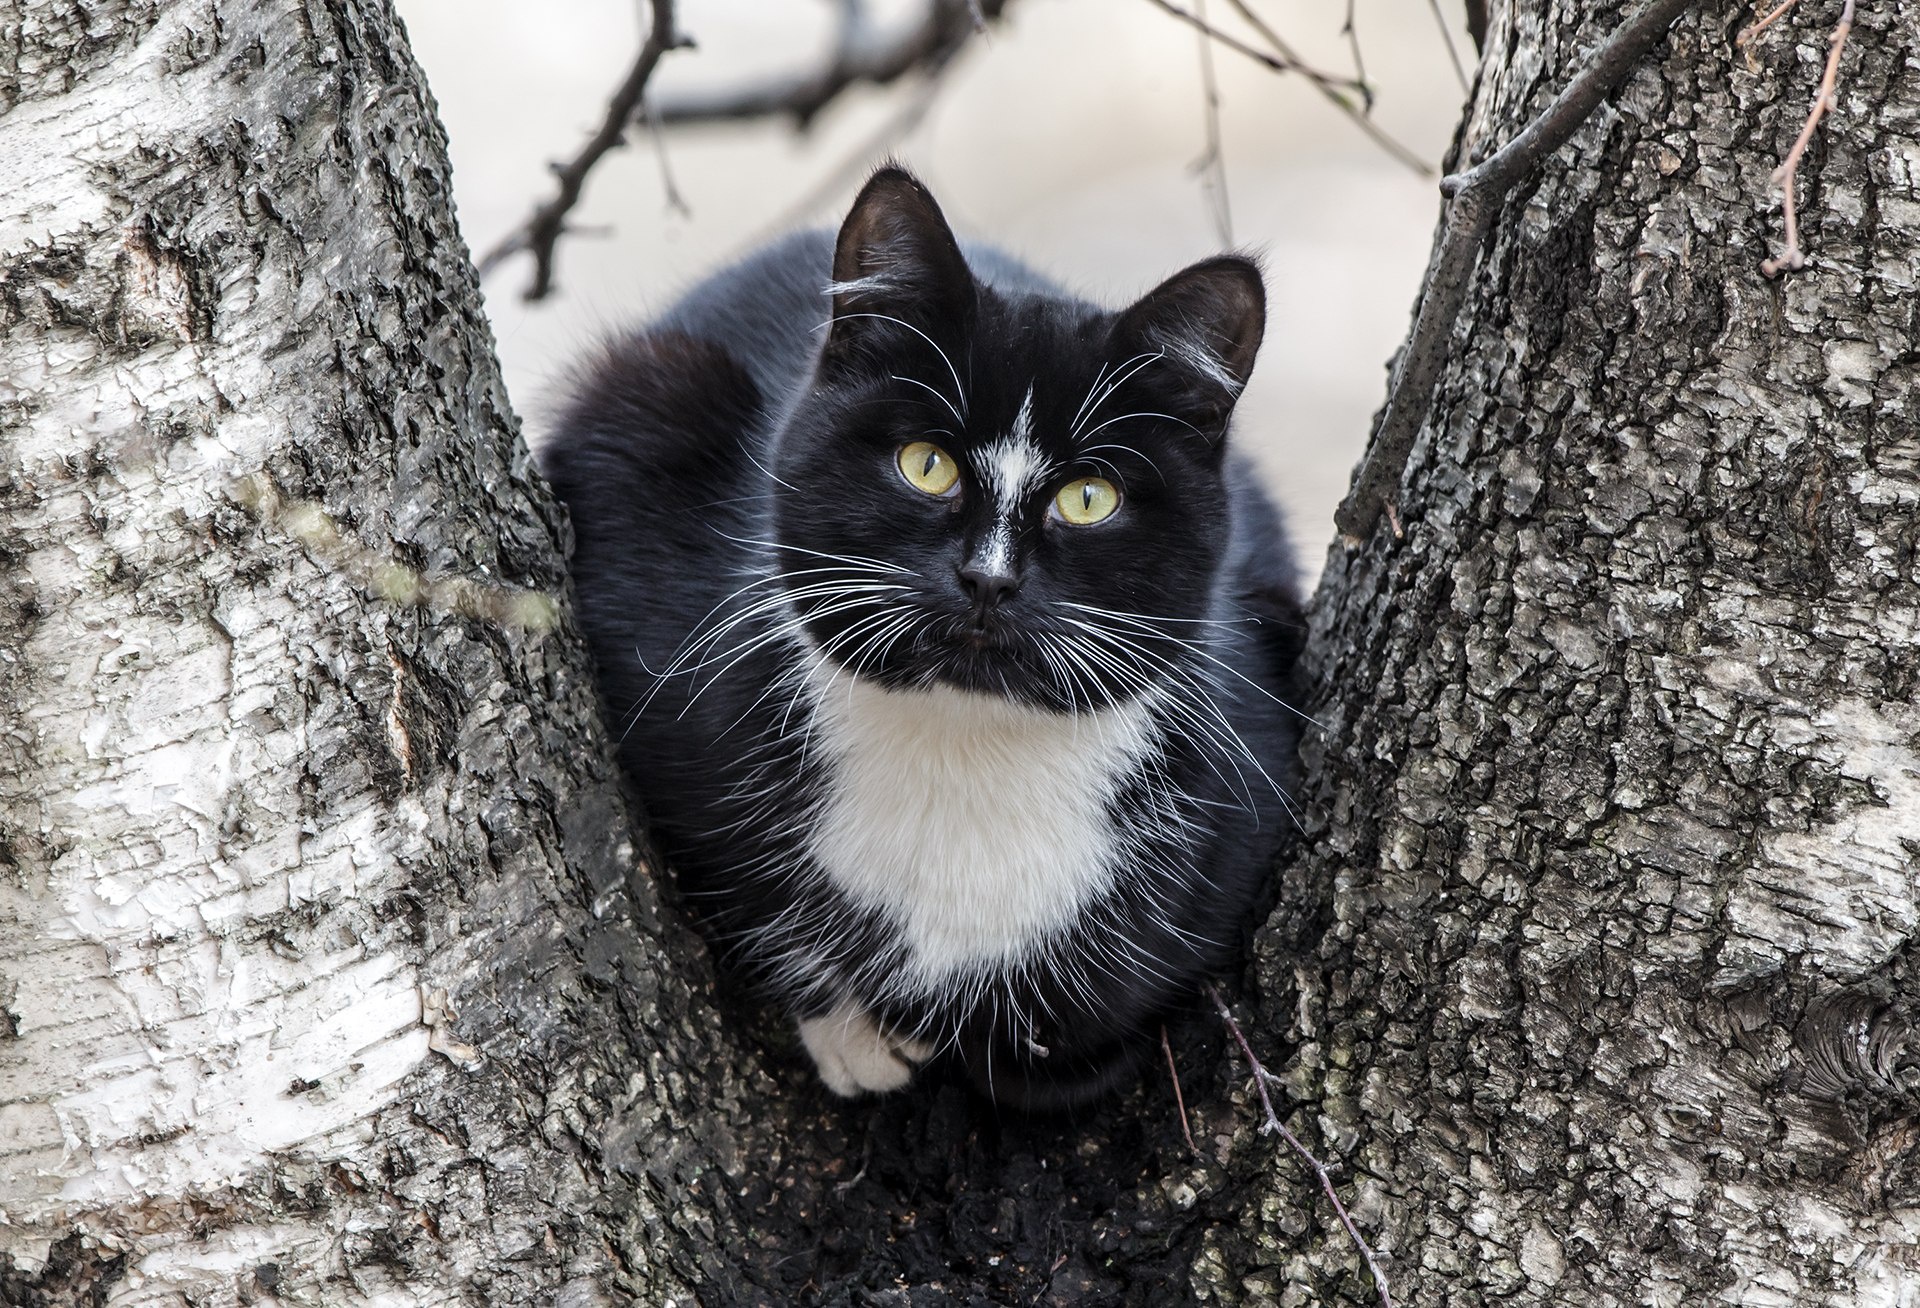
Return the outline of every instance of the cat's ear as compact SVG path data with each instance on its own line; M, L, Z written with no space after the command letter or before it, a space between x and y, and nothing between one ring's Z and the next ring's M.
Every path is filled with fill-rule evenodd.
M1124 359L1142 354L1159 355L1165 365L1140 370L1140 384L1162 388L1173 413L1213 436L1219 435L1247 381L1264 334L1266 290L1258 267L1248 258L1226 254L1201 261L1172 276L1122 313L1114 328L1112 348Z
M965 319L974 303L974 280L946 220L926 187L904 169L890 165L877 171L860 191L837 237L829 292L834 309L828 341L828 354L844 353L855 341L897 330L896 322L931 332Z

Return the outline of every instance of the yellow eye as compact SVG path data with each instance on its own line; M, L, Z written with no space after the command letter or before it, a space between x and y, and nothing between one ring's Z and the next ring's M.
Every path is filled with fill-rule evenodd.
M910 485L930 495L944 496L954 488L959 478L957 463L944 451L929 442L917 441L903 446L898 455L898 465L903 476Z
M1095 524L1111 516L1118 509L1120 498L1117 489L1104 478L1090 477L1076 480L1061 488L1054 499L1054 507L1062 519L1071 525L1082 526Z

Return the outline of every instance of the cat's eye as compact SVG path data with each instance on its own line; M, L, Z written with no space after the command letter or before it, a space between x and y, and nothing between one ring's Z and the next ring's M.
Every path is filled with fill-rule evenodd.
M898 465L905 480L915 488L930 495L945 496L955 488L959 479L959 468L954 459L936 445L923 441L915 441L902 446L898 456Z
M1080 526L1092 525L1110 517L1119 508L1120 498L1119 493L1112 483L1103 478L1089 477L1075 480L1062 487L1055 496L1054 507L1060 518L1071 525Z

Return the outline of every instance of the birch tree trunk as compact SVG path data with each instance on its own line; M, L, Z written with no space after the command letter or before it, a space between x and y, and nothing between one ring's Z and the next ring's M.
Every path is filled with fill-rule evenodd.
M0 1L0 747L0 1304L1331 1304L1375 1301L1310 1178L1261 1133L1244 1068L1210 1021L1173 1033L1194 1152L1165 1079L1072 1122L1006 1121L945 1085L850 1109L826 1098L773 1024L713 990L702 950L639 856L565 598L562 519L526 464L452 219L441 131L395 20L381 0L203 0L111 5ZM1920 41L1910 0L1862 9L1801 193L1813 266L1772 283L1757 271L1779 224L1766 179L1811 102L1836 4L1806 3L1744 58L1729 46L1741 14L1696 16L1501 216L1397 510L1407 532L1334 553L1316 605L1307 833L1256 944L1241 1013L1286 1088L1280 1110L1331 1162L1405 1304L1920 1305L1920 946L1920 587L1914 282L1920 277ZM1619 17L1555 0L1519 14L1497 5L1462 151L1508 140Z
M517 437L451 208L443 139L418 71L384 3L228 0L96 6L0 2L0 171L9 200L0 223L0 696L0 1302L20 1304L664 1303L726 1273L727 1212L681 1208L679 1198L745 1166L726 1143L745 1073L705 1000L699 951L659 920L646 881L628 898L635 851L564 600L563 525Z

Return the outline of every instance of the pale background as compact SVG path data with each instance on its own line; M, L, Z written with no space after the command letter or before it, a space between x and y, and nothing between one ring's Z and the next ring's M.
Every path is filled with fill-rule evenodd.
M961 232L997 243L1092 298L1122 304L1182 265L1221 248L1211 206L1191 166L1206 148L1197 33L1142 0L1015 0L1005 20L963 52L922 121L890 148L928 182ZM1384 393L1385 365L1405 334L1439 209L1434 183L1386 155L1296 76L1279 76L1226 49L1214 50L1234 243L1263 257L1272 295L1267 340L1241 408L1236 438L1253 452L1286 509L1304 570L1316 572L1332 534L1331 518ZM818 189L850 164L885 154L873 142L913 89L853 90L801 138L784 122L680 128L665 135L665 153L690 215L670 210L654 143L644 132L602 160L572 221L595 231L562 241L554 296L536 305L520 300L531 264L523 255L500 266L485 287L508 389L537 444L568 365L600 335L658 312L696 278L786 226L834 224L864 170L822 196ZM457 208L468 245L483 253L553 192L547 162L575 154L637 50L646 8L634 0L397 0L451 137ZM663 58L652 86L661 94L820 62L833 36L837 7L826 0L681 0L679 25L699 46ZM1437 165L1464 99L1428 0L1355 0L1355 21L1382 128ZM1330 72L1350 71L1342 0L1253 0L1253 6L1302 54ZM868 0L883 21L910 19L919 0ZM1440 6L1471 69L1457 0ZM1208 17L1236 33L1229 4L1213 0Z

